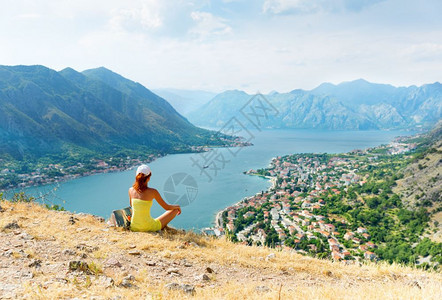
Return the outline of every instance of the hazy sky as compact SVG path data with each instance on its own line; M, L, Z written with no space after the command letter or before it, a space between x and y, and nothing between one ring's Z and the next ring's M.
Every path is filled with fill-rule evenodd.
M388 83L398 86L428 83L442 80L442 0L245 0L203 1L125 0L0 0L0 64L6 65L27 64L40 64L59 70L69 66L79 70L103 66L152 88L168 87L217 91L229 89L242 89L250 92L287 91L297 88L310 89L325 81L336 83L362 78L375 82Z

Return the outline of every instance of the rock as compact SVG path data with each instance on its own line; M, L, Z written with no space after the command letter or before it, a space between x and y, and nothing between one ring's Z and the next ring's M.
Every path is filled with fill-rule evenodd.
M2 298L0 299L16 299L16 292L20 287L20 285L18 284L14 284L0 283L0 295Z
M62 251L62 254L67 255L75 255L76 253L75 251L68 249L66 249Z
M128 288L132 287L133 285L130 281L124 280L123 279L119 286L121 287Z
M83 227L81 228L76 229L77 232L84 232L85 231L90 232L90 229Z
M36 268L41 267L41 263L42 261L38 259L34 259L28 266L29 267L34 267Z
M90 216L90 214L84 213L78 213L75 215L81 217Z
M413 287L417 287L417 288L421 289L421 287L417 281L410 281L408 284Z
M258 292L261 293L265 293L271 291L271 289L266 286L258 286L254 289Z
M21 248L18 252L22 257L27 258L31 258L31 255L27 253L22 249Z
M186 293L189 294L194 295L195 293L195 288L193 285L187 284L170 283L165 285L165 288L171 290L181 290Z
M214 273L214 270L212 268L208 267L207 266L206 271L209 273Z
M93 247L86 244L83 244L81 243L76 246L76 249L90 253L98 250L99 248L97 246Z
M332 277L332 272L328 270L324 270L323 273L325 275L330 277L331 275Z
M33 272L25 272L27 273L22 273L21 276L22 279L32 279L34 276Z
M108 259L105 263L106 266L111 267L120 267L122 266L120 262L114 258L109 258L111 259Z
M180 289L180 285L177 283L168 283L170 284L166 284L165 287L170 290L178 290Z
M127 253L130 255L141 255L141 252L138 250L132 250Z
M102 217L98 216L94 216L95 219L102 223L106 222L104 221L106 220Z
M270 254L266 256L265 260L268 261L275 258L276 255L274 253L270 253Z
M185 293L193 295L195 294L195 287L193 285L187 284L183 284L182 283L181 288Z
M151 266L156 266L156 262L152 261L146 261L146 265Z
M173 274L171 273L180 274L179 269L177 268L168 268L167 271L168 274Z
M72 225L73 225L80 219L73 217L75 216L70 216L69 221L68 222Z
M194 277L196 278L194 279L201 281L209 281L210 279L210 277L206 274L202 274Z
M200 247L197 243L193 242L188 243L192 246L199 248Z
M12 250L8 250L2 254L4 255L2 256L9 257L13 255L13 251Z
M18 222L14 221L10 223L9 223L3 227L3 230L7 230L18 229L21 227L16 223Z
M130 245L126 248L129 249L135 249L136 247L136 245Z
M188 263L184 263L184 267L192 267L192 264Z
M87 263L83 261L70 261L69 264L69 270L72 271L79 271L83 272L87 274L90 274L91 272Z
M5 211L0 205L0 213Z
M105 287L105 288L109 288L113 286L114 286L114 281L111 277L105 276L100 276L99 279L99 283Z
M132 275L131 274L127 275L127 276L123 278L123 280L134 281L135 279L136 278Z
M24 232L20 234L19 233L18 237L24 240L33 240L34 238L33 236L28 234L29 233Z
M54 281L59 282L64 284L68 284L70 282L66 279L61 277L58 277L54 279L56 280Z
M133 286L132 282L136 279L135 278L133 275L129 275L125 277L124 277L122 281L119 286L127 288L129 288Z

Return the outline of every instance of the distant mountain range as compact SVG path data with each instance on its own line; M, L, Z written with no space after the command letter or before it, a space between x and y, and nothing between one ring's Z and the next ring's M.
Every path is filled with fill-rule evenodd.
M164 88L165 89L152 89L153 92L165 99L181 114L185 115L184 116L190 112L195 110L208 102L217 95L217 93L205 91L197 90L168 89Z
M90 69L80 73L70 68L58 72L43 66L0 66L0 158L9 156L16 159L38 157L53 153L81 149L111 153L123 149L136 149L142 151L164 152L169 153L195 145L219 145L219 141L213 139L213 132L196 127L179 114L169 103L140 84L127 79L105 68Z
M287 93L281 93L273 92L263 97L278 110L278 115L271 114L262 124L262 128L294 128L342 130L397 129L413 129L432 126L442 117L442 85L438 82L421 86L399 87L399 88L383 84L375 84L361 79L356 81L346 82L336 85L325 83L312 90L308 91L298 89ZM219 94L206 104L186 116L193 123L200 126L219 127L226 123L232 117L239 114L240 109L254 96L241 91L233 90Z

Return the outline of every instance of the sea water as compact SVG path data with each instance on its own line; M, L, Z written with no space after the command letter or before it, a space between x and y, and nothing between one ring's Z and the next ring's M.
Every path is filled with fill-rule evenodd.
M307 130L267 130L263 131L253 131L252 146L237 148L217 148L213 154L182 154L168 155L150 163L152 174L149 186L157 189L168 203L179 201L182 205L182 214L176 217L170 224L175 227L196 230L213 225L215 216L218 211L244 198L265 190L272 184L267 180L259 177L242 174L247 170L267 167L272 158L281 155L296 153L340 153L389 143L395 136L411 134L407 132L397 131L329 131ZM30 187L23 190L27 193L36 196L44 194L47 202L60 205L69 211L89 213L108 218L112 210L129 206L128 189L133 183L135 175L135 169L120 172L100 174L84 177L61 183L57 186ZM165 212L155 201L151 211L152 216L156 217ZM212 170L215 165L219 170ZM216 164L209 164L212 160ZM203 160L207 159L208 165Z

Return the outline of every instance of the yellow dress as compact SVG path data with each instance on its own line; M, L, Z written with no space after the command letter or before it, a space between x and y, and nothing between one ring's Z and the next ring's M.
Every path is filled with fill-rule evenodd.
M160 220L151 217L150 211L153 201L151 200L132 199L132 209L133 213L131 219L131 223L130 227L131 231L156 231L161 230L162 226Z

